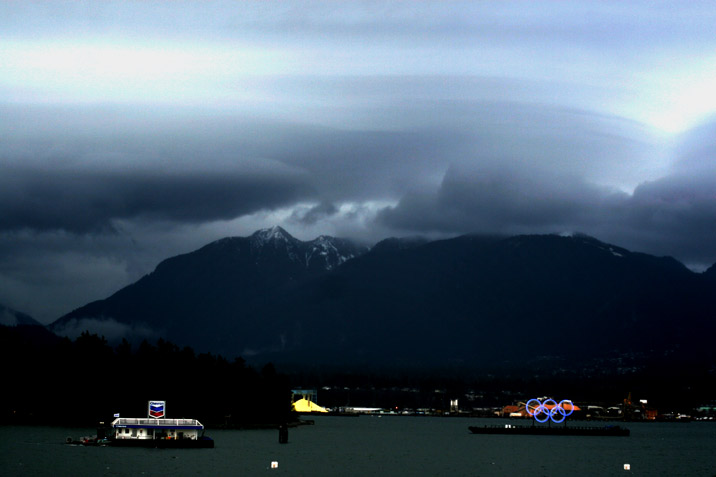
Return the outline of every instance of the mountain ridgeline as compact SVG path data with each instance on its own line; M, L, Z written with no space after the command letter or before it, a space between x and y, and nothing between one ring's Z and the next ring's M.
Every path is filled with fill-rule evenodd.
M26 314L0 304L0 325L13 327L20 326L43 326L37 320Z
M508 363L527 363L550 357L569 359L591 359L611 353L646 353L687 357L711 353L710 338L716 330L716 277L713 271L697 275L675 260L636 253L584 236L547 235L500 237L465 236L439 241L388 239L369 250L344 240L324 236L307 243L296 239L279 227L258 231L249 237L220 239L194 252L164 260L154 271L106 299L91 303L57 320L50 328L58 334L77 334L86 329L115 338L162 338L197 349L258 361L304 365L462 366L483 368Z

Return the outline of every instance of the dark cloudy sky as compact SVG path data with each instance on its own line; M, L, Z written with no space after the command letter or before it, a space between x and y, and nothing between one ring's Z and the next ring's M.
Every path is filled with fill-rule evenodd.
M198 248L212 240L279 224L302 240L328 234L374 241L388 236L421 235L441 237L467 233L585 233L633 250L672 256L700 271L716 260L716 2L587 1L551 2L472 1L216 2L14 2L0 2L0 302L47 322L92 300L103 298L152 270L161 259Z

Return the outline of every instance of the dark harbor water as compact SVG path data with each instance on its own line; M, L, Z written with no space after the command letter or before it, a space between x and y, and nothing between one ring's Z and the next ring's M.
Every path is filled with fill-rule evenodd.
M169 450L70 446L64 444L66 437L94 434L93 430L44 427L0 427L0 476L186 476L190 475L223 476L279 475L302 476L365 476L369 475L412 476L633 476L716 476L716 422L673 423L629 423L631 437L582 437L475 435L469 433L468 426L501 423L510 421L461 418L362 416L358 418L336 417L315 417L315 425L291 429L288 444L279 445L277 430L245 431L206 431L216 442L216 449ZM278 468L271 469L272 462L278 462Z

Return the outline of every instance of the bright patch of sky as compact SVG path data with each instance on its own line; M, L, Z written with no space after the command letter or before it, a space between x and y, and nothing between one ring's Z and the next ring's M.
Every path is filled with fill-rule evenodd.
M713 26L716 19L707 2L675 5L647 2L403 2L284 2L280 4L215 2L48 2L26 6L9 2L3 6L5 39L0 46L3 97L5 101L154 103L256 106L286 99L281 92L261 86L259 76L429 76L495 78L523 82L522 91L510 91L511 98L556 104L623 116L671 133L683 132L716 108ZM323 96L323 102L341 101L339 97ZM496 99L488 91L481 99Z

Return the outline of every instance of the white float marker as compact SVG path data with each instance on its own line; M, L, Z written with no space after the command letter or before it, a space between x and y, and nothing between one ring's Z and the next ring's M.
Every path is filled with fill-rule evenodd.
M624 470L630 470L630 464L626 463L624 465Z
M273 469L277 469L278 467L278 462L276 461L272 461L271 464L270 468Z

